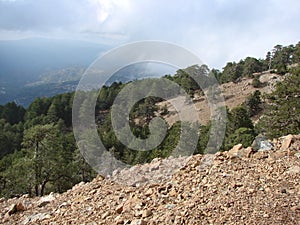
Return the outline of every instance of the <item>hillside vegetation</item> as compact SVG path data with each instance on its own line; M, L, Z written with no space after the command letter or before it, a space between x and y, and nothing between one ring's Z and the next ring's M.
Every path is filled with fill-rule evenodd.
M129 224L133 225L180 224L281 224L292 225L299 224L300 218L300 159L300 135L289 135L273 140L273 150L256 152L251 148L242 148L239 144L229 151L217 153L213 155L197 155L187 158L183 157L175 159L157 159L149 164L135 166L127 170L120 171L110 178L104 179L100 176L87 183L82 182L76 185L70 190L61 194L52 194L42 197L30 198L26 195L8 200L0 199L0 224L7 224L106 224ZM186 165L172 175L168 172L170 167L180 165L186 160Z
M95 173L82 157L76 145L72 130L72 106L74 93L67 93L48 98L36 98L27 109L13 103L9 103L0 107L0 195L7 197L17 196L27 193L31 196L38 196L53 192L64 192L80 181L89 181L95 177ZM173 76L168 75L164 77L177 83L186 90L198 105L205 100L203 92L188 74L206 72L208 80L214 75L222 84L228 106L227 110L228 116L226 121L227 127L224 141L221 147L221 151L229 150L236 144L241 143L245 146L250 146L257 134L263 134L270 138L277 137L287 134L300 134L300 106L299 102L300 90L300 43L296 44L285 47L277 45L264 59L247 58L237 63L233 62L227 63L222 72L214 69L210 71L205 65L199 66L198 65L177 71ZM174 149L180 137L181 129L180 121L170 121L166 137L160 145L151 151L135 151L125 146L117 140L111 124L110 110L116 96L127 84L114 82L109 86L102 88L97 100L96 113L99 135L106 148L118 159L132 165L148 162L157 157L167 158ZM170 118L173 110L164 104L160 98L154 97L148 97L137 103L132 110L130 116L131 129L134 135L141 138L147 138L149 134L149 121L156 116ZM200 121L199 138L195 154L204 153L208 141L210 128L213 121L206 118L206 121ZM197 129L194 123L185 123L181 125L193 129ZM280 82L274 88L271 76L277 77ZM236 94L229 92L242 84L242 89ZM264 81L266 73L270 77ZM198 108L199 112L206 109ZM84 105L84 93L82 97ZM182 152L183 157L186 152ZM234 99L233 103L229 102Z

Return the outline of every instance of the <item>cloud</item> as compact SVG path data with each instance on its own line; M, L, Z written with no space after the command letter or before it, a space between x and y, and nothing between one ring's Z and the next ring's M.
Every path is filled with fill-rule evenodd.
M7 2L0 2L0 11L1 19L0 26L2 29L13 30L25 30L44 31L48 31L54 29L68 29L72 28L77 25L82 21L88 22L93 15L93 9L89 10L88 5L83 3L83 0L80 5L78 1L63 0L58 2L47 0L42 1L26 0L21 1ZM82 13L81 8L83 8L91 13Z
M277 44L289 44L298 42L300 35L299 23L300 17L298 10L300 6L300 0L287 0L283 2L279 0L253 1L247 0L243 1L235 0L230 1L220 0L213 0L209 1L199 0L184 1L180 0L175 1L171 0L158 1L152 0L135 1L131 0L62 0L58 1L50 0L39 1L29 0L22 0L8 1L0 1L0 33L2 37L9 37L27 35L41 35L51 37L85 39L93 41L108 42L115 45L132 41L155 39L176 43L193 51L206 63L213 67L222 67L226 61L238 60L249 55L257 57L264 57L265 52Z
M300 2L289 0L284 3L280 1L269 0L265 1L241 1L237 0L229 1L222 1L218 0L210 1L185 1L179 0L175 2L170 0L166 0L162 3L157 1L149 0L135 1L130 11L122 11L122 8L117 8L106 22L106 26L110 28L114 31L118 30L124 32L129 38L127 39L135 41L146 39L154 39L174 42L188 48L197 53L202 60L213 67L222 67L226 61L238 60L249 55L257 57L264 57L265 53L277 43L285 44L296 43L300 35L299 25L300 17L296 9L300 9Z

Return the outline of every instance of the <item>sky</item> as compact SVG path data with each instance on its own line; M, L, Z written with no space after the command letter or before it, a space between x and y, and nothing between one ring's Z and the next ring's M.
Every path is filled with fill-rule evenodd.
M277 44L287 45L299 43L300 39L300 0L294 0L208 0L101 0L0 0L0 40L11 40L34 37L40 37L82 40L104 44L113 47L132 42L147 40L159 40L174 43L186 48L194 53L208 66L221 69L229 61L237 61L248 56L263 58L268 50L272 49Z

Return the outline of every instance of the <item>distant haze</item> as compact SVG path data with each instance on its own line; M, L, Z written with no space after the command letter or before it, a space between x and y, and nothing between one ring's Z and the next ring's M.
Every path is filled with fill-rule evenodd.
M81 41L58 39L34 38L29 38L18 40L0 41L0 105L13 101L26 107L37 97L49 97L61 93L70 92L75 90L79 80L84 73L86 68L95 60L111 48L108 46L89 42ZM114 74L107 82L107 85L115 81L127 82L133 80L148 77L157 77L169 74L174 74L177 69L170 66L158 63L141 63L127 66Z
M103 45L80 41L60 40L40 38L31 38L27 39L6 41L0 41L0 81L3 82L3 78L12 79L12 78L16 81L21 83L35 81L40 74L50 70L57 69L69 66L87 66L93 62L102 52L108 49L108 47Z

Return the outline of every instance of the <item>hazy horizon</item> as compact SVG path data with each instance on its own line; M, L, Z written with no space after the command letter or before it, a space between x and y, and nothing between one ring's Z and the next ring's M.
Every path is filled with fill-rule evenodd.
M298 11L300 7L300 1L290 0L283 2L278 0L260 1L225 1L221 0L205 1L168 1L160 2L156 1L108 0L68 1L70 0L54 1L47 0L38 2L31 0L0 0L0 40L12 40L28 38L43 38L59 40L73 40L99 44L108 46L112 48L131 42L147 40L159 40L173 43L188 49L196 54L206 64L211 68L221 69L226 61L235 61L250 56L260 58L276 44L288 45L297 43L300 33L298 22L300 18Z

